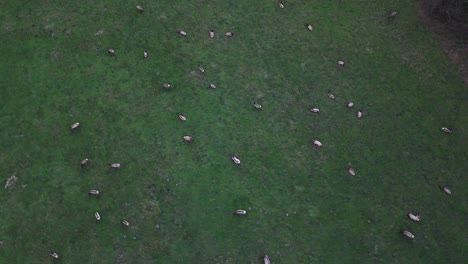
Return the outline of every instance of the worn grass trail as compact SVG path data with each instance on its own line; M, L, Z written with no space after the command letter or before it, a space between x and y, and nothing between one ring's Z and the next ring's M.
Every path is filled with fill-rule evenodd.
M466 252L465 223L466 205L466 157L467 91L458 72L419 21L412 1L287 1L283 10L277 8L274 1L156 1L141 3L134 1L18 1L0 3L0 74L0 178L18 175L19 183L13 191L0 191L0 263L51 263L48 249L55 249L66 263L258 263L265 252L277 263L461 263ZM412 223L403 216L410 211L419 212L423 218L420 223ZM417 236L410 242L398 233L406 228ZM103 193L99 199L88 197L87 192L95 187ZM83 126L72 135L67 127L78 120ZM232 152L239 155L243 165L236 166L229 160ZM439 190L438 185L449 185L454 193L450 197ZM122 169L112 171L106 165L112 162L121 162ZM319 139L325 146L317 149L310 146L311 139ZM247 216L233 216L232 211L241 208L248 210ZM82 170L78 162L86 156L91 164ZM448 135L439 131L442 126L452 127L455 133ZM184 144L182 135L193 135L194 144ZM386 13L397 9L398 17L388 21ZM353 178L344 169L350 165L358 174ZM143 16L134 11L137 3L145 8ZM255 111L252 104L255 100L263 105L263 110ZM120 225L120 219L127 219L131 225L128 229ZM180 111L189 119L182 123L176 116ZM231 40L222 36L228 30L236 33ZM100 211L102 219L98 224L94 218L94 211ZM167 90L161 88L163 82L170 82L174 88ZM356 105L352 110L343 106L349 99ZM365 111L364 119L356 119L357 109ZM176 30L187 30L188 37L177 36ZM320 107L320 114L310 113L310 106ZM314 24L314 32L306 31L305 23ZM328 90L337 96L334 101L325 96ZM198 64L206 68L205 76L198 73ZM215 40L208 37L209 29L216 30ZM116 57L107 56L109 47L116 51ZM341 59L346 61L345 67L337 67L336 62ZM216 90L206 89L207 83L216 83ZM149 58L143 59L143 50L149 51Z

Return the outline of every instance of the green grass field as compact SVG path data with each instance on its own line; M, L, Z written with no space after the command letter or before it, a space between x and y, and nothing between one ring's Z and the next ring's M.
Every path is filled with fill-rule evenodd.
M14 190L0 190L0 263L262 263L262 256L268 253L273 263L464 263L467 255L467 154L468 94L461 75L417 16L414 1L338 0L285 0L285 9L279 9L273 0L82 1L16 1L0 1L0 108L0 178L4 181L13 174L20 178ZM422 220L416 224L404 217L409 212L420 212ZM400 235L400 230L409 230L417 236L413 241ZM231 153L237 153L243 163L237 167L230 159ZM88 197L89 189L101 190L101 198ZM82 128L70 134L69 125L79 121ZM443 194L438 185L449 185L453 195ZM247 216L232 216L235 209L247 209ZM116 171L108 168L110 162L120 162L123 166ZM84 170L78 164L86 156L91 162ZM47 254L51 248L61 255L57 261ZM323 148L312 148L311 140L320 139ZM183 143L183 135L194 136L194 143ZM443 134L441 126L453 128L454 134ZM391 10L399 11L394 20L386 19ZM253 109L254 100L264 105L261 111ZM358 173L353 177L345 171L349 165ZM146 9L142 15L134 10L139 3ZM349 99L356 104L351 110L343 106ZM126 229L119 222L125 218L132 224ZM176 118L179 111L187 117L186 123ZM178 36L176 29L188 31L187 37ZM365 111L362 119L355 118L357 109ZM214 40L207 37L210 29L217 31ZM223 36L228 30L236 34L229 40ZM93 214L99 210L103 220L97 222ZM164 82L172 83L171 90L161 89ZM320 113L310 113L310 106L320 107ZM197 71L200 64L207 69L203 76ZM310 33L303 24L311 23L315 29ZM337 97L333 101L326 96L329 90ZM107 55L109 47L116 51L115 57ZM214 91L207 88L208 82L216 84ZM337 66L338 59L347 62L344 67ZM149 58L143 59L143 50L149 51Z

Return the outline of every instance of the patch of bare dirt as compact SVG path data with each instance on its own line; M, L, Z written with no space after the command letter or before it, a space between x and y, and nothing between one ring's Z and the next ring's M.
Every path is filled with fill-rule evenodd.
M458 43L448 31L447 27L438 21L430 17L427 13L423 7L421 0L416 2L417 11L418 15L422 21L426 26L440 42L443 49L449 57L452 63L458 66L463 76L465 84L468 84L468 46L464 43ZM463 24L463 31L468 33L468 23Z

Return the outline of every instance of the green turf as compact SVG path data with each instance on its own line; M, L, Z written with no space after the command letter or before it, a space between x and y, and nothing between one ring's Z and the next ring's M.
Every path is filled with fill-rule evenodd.
M261 256L266 253L277 263L464 263L466 256L467 171L466 132L468 121L467 90L459 73L418 18L413 1L337 0L284 1L287 8L280 10L272 0L160 1L18 1L0 1L0 107L0 179L6 179L13 174L19 177L17 189L0 191L0 263L53 263L47 251L52 248L60 254L62 263L261 263ZM420 223L409 222L404 215L410 211L419 212L423 218ZM243 164L237 167L229 160L232 153L240 155ZM398 233L405 228L417 237L411 242ZM99 199L88 197L87 192L95 187L103 193ZM450 197L438 189L438 185L449 185L454 193ZM248 210L248 216L232 216L232 211L240 208ZM83 127L71 135L69 125L79 121ZM318 149L310 147L311 139L319 139L325 145ZM122 169L110 170L106 165L111 162L121 162ZM392 10L398 10L398 16L390 22L385 15ZM78 162L87 156L91 164L82 170ZM358 174L353 177L346 173L346 166L353 166ZM182 135L193 135L194 143L184 144ZM441 126L453 127L454 134L442 134ZM146 9L143 16L134 11L138 3ZM320 107L321 112L315 115L308 110L312 105ZM366 115L360 121L354 114L361 108ZM119 224L124 217L132 224L128 229ZM223 35L227 30L236 33L232 39L225 39ZM94 211L100 211L103 220L96 224ZM251 104L256 100L264 108L257 112ZM348 99L357 105L352 110L344 107ZM204 77L197 72L199 64L207 68ZM184 123L176 117L180 111L189 119ZM161 88L163 81L173 85L167 92ZM187 30L188 37L177 36L176 30ZM210 81L218 86L214 91L205 88ZM314 24L314 32L306 31L305 23ZM325 94L331 90L337 98L331 101ZM215 40L208 37L209 29L216 30ZM107 56L109 47L115 49L116 57ZM346 67L338 67L336 61L346 60ZM143 59L143 50L148 50L149 58Z

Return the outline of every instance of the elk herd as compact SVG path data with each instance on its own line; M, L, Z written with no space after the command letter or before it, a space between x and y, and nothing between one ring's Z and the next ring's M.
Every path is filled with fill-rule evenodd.
M415 222L419 222L421 219L419 214L411 212L405 216L409 219ZM231 157L232 162L236 165L241 165L241 160L237 154L232 154ZM407 230L403 230L399 232L409 239L414 239L415 235L411 232ZM99 198L101 194L99 190L91 189L87 195ZM85 158L80 161L80 165L83 169L91 163L90 158ZM320 148L324 146L317 138L311 141L314 148ZM182 136L183 142L190 143L194 142L193 137L189 135ZM77 130L82 126L77 122L70 125L70 131L73 132ZM233 215L246 215L247 211L243 209L238 209L233 212ZM357 175L355 169L351 167L347 167L346 170L349 175L353 176ZM122 165L119 163L111 163L107 165L112 169L119 169ZM451 194L451 190L446 186L440 186L440 189L445 193L449 195ZM49 254L52 258L58 259L59 257L58 253L50 249ZM263 264L269 264L270 260L269 256L265 254L263 257ZM184 37L188 35L187 31L181 30L177 30L176 33ZM165 82L161 84L163 89L169 89L172 87L170 83ZM320 109L316 106L310 107L310 112L315 113L319 113ZM453 133L452 129L443 126L441 129L444 133ZM334 100L336 96L329 90L326 95L329 99ZM345 108L353 108L355 104L348 100L345 104ZM258 102L254 102L253 107L258 110L262 109L262 105ZM178 113L178 118L182 121L186 121L187 119L185 115L181 113ZM313 31L313 25L306 22L305 26L308 31ZM209 38L215 38L215 30L209 30L208 33ZM225 38L230 38L234 36L233 32L229 31L224 34ZM345 66L345 61L338 59L337 64L340 68ZM116 53L114 49L108 49L107 51L110 56L116 56ZM357 118L362 118L364 114L362 110L358 110L356 113ZM129 227L130 223L125 219L120 222L124 227ZM144 10L142 6L137 6L136 11L141 14L143 14ZM96 211L95 216L96 221L101 221L101 214ZM206 69L201 66L198 67L200 74L205 74ZM281 9L285 9L285 5L281 2L278 2L277 6ZM215 89L216 85L210 82L207 87L210 89ZM396 16L396 12L392 12L387 17L392 18ZM148 51L144 50L143 55L144 59L148 57Z

